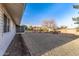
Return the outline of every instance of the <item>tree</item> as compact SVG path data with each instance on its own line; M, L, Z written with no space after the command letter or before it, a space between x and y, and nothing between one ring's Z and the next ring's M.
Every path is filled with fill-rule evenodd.
M75 17L77 18L72 18L75 23L73 24L78 24L78 29L79 27L79 17ZM79 5L73 5L73 8L78 9L79 9Z
M51 29L56 29L57 25L56 27L56 22L53 20L44 20L42 24L43 26Z
M28 30L32 31L34 29L32 28L34 27L30 26L29 25Z
M73 8L78 9L79 9L79 5L73 5Z
M66 29L67 27L68 26L64 26L64 25L59 28L61 29Z

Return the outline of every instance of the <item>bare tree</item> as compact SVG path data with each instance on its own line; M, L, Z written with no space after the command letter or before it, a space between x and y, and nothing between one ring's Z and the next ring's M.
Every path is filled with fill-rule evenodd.
M57 25L56 27L56 22L53 20L45 20L42 22L42 26L52 29L56 29Z

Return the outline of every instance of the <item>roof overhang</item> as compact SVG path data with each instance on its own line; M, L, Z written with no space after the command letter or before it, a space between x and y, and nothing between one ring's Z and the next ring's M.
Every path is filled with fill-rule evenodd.
M23 3L7 3L3 4L9 14L12 18L16 25L19 25L21 21L22 15L24 10L24 6L25 7Z

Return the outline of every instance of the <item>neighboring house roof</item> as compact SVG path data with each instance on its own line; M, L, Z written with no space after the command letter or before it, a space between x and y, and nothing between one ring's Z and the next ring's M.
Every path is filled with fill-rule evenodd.
M20 24L23 13L25 6L25 4L21 3L6 3L4 4L3 4L7 11L9 13L16 25L19 25Z

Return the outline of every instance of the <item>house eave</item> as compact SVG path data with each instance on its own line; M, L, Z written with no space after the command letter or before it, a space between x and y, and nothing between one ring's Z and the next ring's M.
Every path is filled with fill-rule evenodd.
M3 4L5 8L10 15L16 25L20 25L21 20L24 9L24 7L25 7L23 3L6 3L4 4Z

